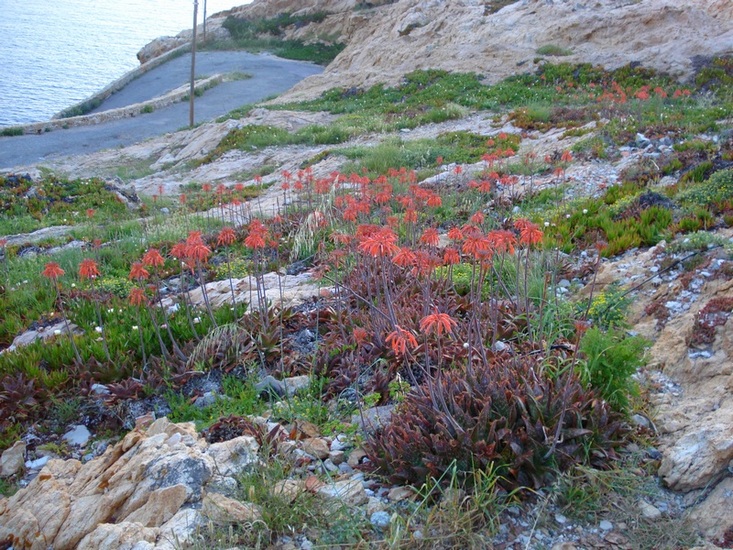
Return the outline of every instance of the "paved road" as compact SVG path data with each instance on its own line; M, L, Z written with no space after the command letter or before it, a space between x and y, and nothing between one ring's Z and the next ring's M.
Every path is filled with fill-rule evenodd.
M186 127L189 119L189 102L179 102L151 113L101 124L54 131L39 135L0 137L0 170L7 170L13 167L40 164L50 157L83 154L133 144L149 138ZM195 103L195 119L197 123L211 120L245 104L257 102L285 91L304 78L322 71L322 67L313 64L287 60L267 55L256 55L245 52L198 52L196 56L196 75L205 77L218 73L240 72L250 74L253 78L222 83L204 93ZM146 73L106 100L96 111L106 110L144 101L164 94L189 81L191 56L187 54L166 63Z

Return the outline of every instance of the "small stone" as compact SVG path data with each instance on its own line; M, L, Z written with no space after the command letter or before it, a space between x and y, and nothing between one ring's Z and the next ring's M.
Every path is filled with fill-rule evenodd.
M309 375L300 375L302 376L289 377L282 380L281 384L288 396L292 397L310 387L311 379Z
M346 442L346 437L342 435L338 435L332 442L330 447L331 451L343 451L349 446Z
M376 497L369 497L366 508L366 513L370 516L376 512L384 511L386 508L386 504L380 499Z
M316 438L303 439L302 444L302 448L306 453L322 460L328 458L330 451L328 443L322 438Z
M345 455L344 451L334 451L332 450L329 454L329 459L333 464L337 466L345 462Z
M555 515L555 519L557 523L562 524L560 525L567 523L568 520L567 519L564 515L557 513Z
M411 488L405 487L395 487L389 491L388 496L389 500L393 502L398 502L413 497L414 493Z
M273 496L282 497L292 502L301 494L306 492L305 483L299 480L291 479L285 479L276 483L272 491Z
M285 395L285 389L280 381L270 375L268 375L255 385L255 389L259 395L273 395L280 397Z
M366 455L365 451L359 448L352 451L349 456L348 461L348 465L353 468L355 468L360 465L362 460Z
M9 477L21 472L25 464L25 458L26 444L22 441L16 441L13 446L3 452L0 458L0 477Z
M196 399L194 406L198 408L205 408L215 404L218 396L216 392L212 391L208 391Z
M326 459L323 463L323 467L326 471L331 473L335 473L339 472L339 469L330 459Z
M86 445L90 438L91 434L87 428L83 425L76 425L70 427L73 428L63 435L63 439L71 445L82 446Z
M253 503L241 502L229 498L217 493L209 493L203 498L202 513L213 522L217 524L232 524L249 523L263 519L260 508Z
M656 520L662 517L662 512L658 508L642 499L639 502L639 509L643 517L652 520Z
M649 420L645 416L638 414L634 414L631 418L632 422L636 425L644 428L651 429L651 424Z
M609 531L613 529L613 525L610 521L606 520L600 521L599 528L604 531Z
M370 521L372 525L379 529L385 529L389 526L390 522L390 514L384 511L378 511L373 513L370 517Z
M94 384L91 386L91 390L95 395L104 396L108 395L111 393L110 392L106 385L102 384Z
M551 548L551 550L576 550L577 547L572 543L570 542L561 542L554 544Z
M318 490L318 494L330 499L336 499L342 501L347 505L356 506L366 503L368 499L361 481L352 479L339 481L332 484L325 485Z
M29 461L25 463L26 468L30 470L39 470L43 468L47 464L51 457L49 456L43 456L35 460Z

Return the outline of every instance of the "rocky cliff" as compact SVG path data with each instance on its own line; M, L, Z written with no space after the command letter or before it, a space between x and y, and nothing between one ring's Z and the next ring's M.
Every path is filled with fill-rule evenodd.
M337 37L348 46L321 75L311 77L297 86L287 97L310 97L335 86L361 87L383 82L394 84L403 74L418 69L434 68L483 74L489 82L495 82L511 74L532 69L539 63L562 60L574 63L589 63L611 68L636 63L686 79L690 77L697 63L709 57L733 52L733 15L728 0L693 0L683 3L673 0L606 0L574 2L563 0L523 0L516 2L476 0L401 0L394 2L358 2L354 0L315 0L304 3L299 13L318 11L332 13L323 22L289 30L289 36L304 38L315 35ZM258 0L251 4L234 9L231 14L236 17L270 17L292 9L291 2ZM562 55L541 55L543 51Z

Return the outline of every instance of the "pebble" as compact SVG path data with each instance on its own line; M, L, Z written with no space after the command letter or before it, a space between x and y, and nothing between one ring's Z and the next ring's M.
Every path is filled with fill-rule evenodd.
M51 457L49 456L43 456L35 460L25 462L26 469L33 470L44 468L43 467L47 464Z
M558 513L556 515L555 513L555 518L556 522L560 524L564 524L568 522L567 518L563 515Z
M378 511L373 513L370 517L370 521L376 528L380 529L384 529L388 527L390 523L390 514L384 511Z
M639 509L643 517L651 520L655 520L661 518L662 512L657 508L653 505L649 503L644 500L639 500Z
M90 438L91 434L87 428L83 425L73 425L69 431L65 435L64 433L63 439L72 445L82 446L86 445Z
M604 520L600 522L599 526L601 530L605 531L609 531L613 529L613 525L610 521L606 520Z
M106 385L102 384L93 384L91 387L91 391L96 395L108 395L111 393L110 392Z

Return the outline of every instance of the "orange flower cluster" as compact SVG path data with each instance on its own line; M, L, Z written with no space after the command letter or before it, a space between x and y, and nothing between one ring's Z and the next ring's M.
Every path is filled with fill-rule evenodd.
M45 277L55 281L60 277L64 275L65 271L61 268L59 264L55 262L49 262L45 264L42 274Z
M427 334L436 334L438 337L445 333L446 334L451 333L457 325L457 321L447 314L438 312L436 308L433 313L424 317L420 322L420 330Z
M394 331L387 335L385 342L390 345L396 356L405 355L408 351L417 347L417 341L415 337L411 332L396 326Z
M264 224L259 219L255 219L250 223L248 234L244 241L245 246L251 249L261 249L266 247L267 235L267 230Z
M97 263L95 260L87 258L87 259L82 260L79 266L79 275L81 279L94 279L100 276Z

